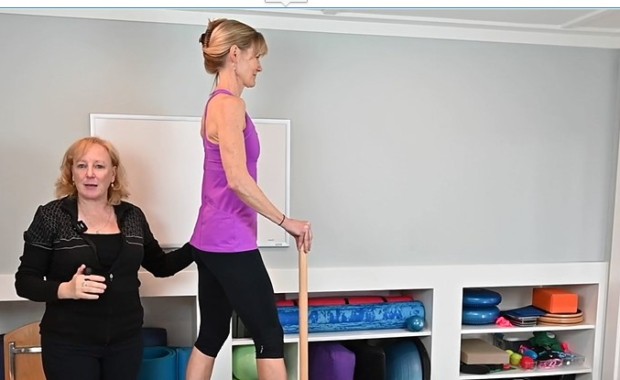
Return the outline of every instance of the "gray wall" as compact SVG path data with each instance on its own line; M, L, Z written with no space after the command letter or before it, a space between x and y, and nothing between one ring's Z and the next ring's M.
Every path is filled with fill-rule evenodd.
M277 31L265 30L270 49L256 88L244 92L251 116L263 118L287 118L292 120L292 154L291 215L313 221L316 238L310 266L342 266L597 261L608 260L618 139L617 100L619 51L596 49ZM0 237L5 244L0 260L0 272L13 273L22 249L22 232L27 228L37 205L51 200L62 153L72 141L89 133L89 113L118 113L199 116L214 79L204 74L197 38L204 28L193 26L8 15L0 15L0 49L0 152L3 195L0 201ZM294 267L297 259L293 248L264 250L266 262L273 267Z

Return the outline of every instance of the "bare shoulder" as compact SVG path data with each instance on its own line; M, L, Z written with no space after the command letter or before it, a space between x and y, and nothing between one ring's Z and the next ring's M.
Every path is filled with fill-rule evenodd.
M234 130L239 129L243 130L245 127L245 102L240 97L229 95L221 95L212 100L217 102L210 105L207 116L208 120L216 125L215 130L209 134L213 136L213 133L219 135L222 129L226 129L232 126ZM219 137L214 139L219 141ZM215 132L216 129L219 132Z
M243 99L239 97L231 95L223 94L213 99L211 105L214 107L209 107L218 110L215 112L232 113L245 113L246 105Z
M215 103L209 105L208 113L207 128L208 134L214 142L220 140L220 135L222 132L230 129L236 131L245 129L245 111L246 113L245 102L241 98L230 95L220 95L211 101ZM209 124L214 128L210 130Z

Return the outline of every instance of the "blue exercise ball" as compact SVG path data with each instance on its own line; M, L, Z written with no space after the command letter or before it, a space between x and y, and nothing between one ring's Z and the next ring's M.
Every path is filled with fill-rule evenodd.
M386 380L423 380L423 374L421 358L416 345L411 341L400 341L390 345L385 348L386 360Z
M425 322L424 318L417 316L413 316L406 319L406 328L411 331L416 332L423 330L424 326L425 326Z

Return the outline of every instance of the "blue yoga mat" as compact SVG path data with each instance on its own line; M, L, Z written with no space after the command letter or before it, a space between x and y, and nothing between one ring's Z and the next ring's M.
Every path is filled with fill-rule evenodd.
M424 305L419 300L409 302L401 302L374 304L356 305L322 306L310 306L308 312L308 328L310 332L345 331L404 328L406 319L413 316L425 317ZM299 332L298 307L287 306L278 308L279 319L285 333L295 333Z
M185 376L188 363L189 359L192 349L192 347L176 347L177 367L177 380L185 380Z
M167 347L145 347L144 350L142 364L139 375L138 380L177 380L177 357L176 352L174 349Z

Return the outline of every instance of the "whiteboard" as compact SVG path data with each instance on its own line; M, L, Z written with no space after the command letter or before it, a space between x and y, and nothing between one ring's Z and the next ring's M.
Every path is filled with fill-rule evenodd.
M129 181L130 202L140 207L145 213L152 231L162 247L178 247L189 241L193 231L201 201L204 150L200 134L201 118L110 114L90 114L91 135L103 138L111 142L118 150ZM258 184L273 204L285 213L289 215L290 121L282 119L253 119L260 139L261 149L258 164ZM258 247L289 247L288 235L285 230L259 215L258 226Z

